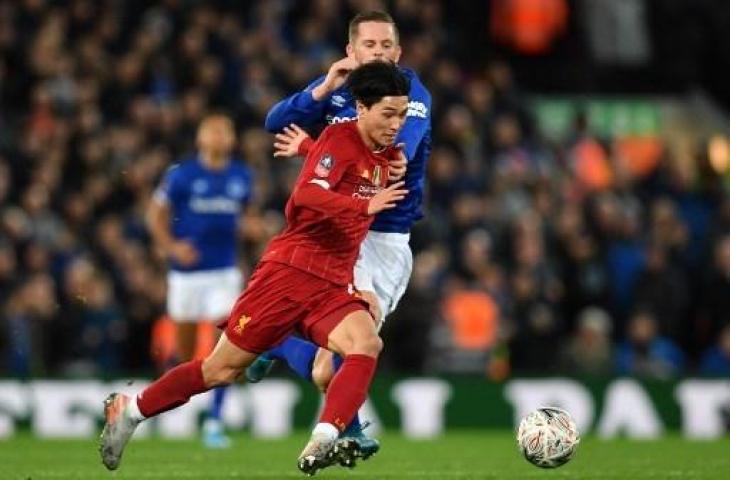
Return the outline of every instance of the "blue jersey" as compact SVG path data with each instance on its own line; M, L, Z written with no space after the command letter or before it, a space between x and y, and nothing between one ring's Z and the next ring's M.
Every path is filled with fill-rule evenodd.
M422 203L427 160L431 150L431 96L413 70L401 68L401 72L410 79L409 105L406 122L399 133L396 143L405 143L404 151L409 161L405 181L409 193L405 199L397 203L396 207L378 214L370 229L375 231L405 233L409 232L414 222L422 218ZM278 132L292 123L302 126L309 126L326 123L330 124L357 119L355 101L349 91L344 87L336 90L320 102L312 98L311 90L322 83L326 76L321 76L305 89L277 103L268 113L265 125L266 129L272 132Z
M242 208L250 199L253 184L252 175L249 169L239 161L232 161L222 170L212 170L205 168L198 157L194 156L185 160L169 169L155 193L156 200L169 205L171 213L172 233L175 238L188 241L195 247L199 254L199 261L195 265L183 267L172 260L171 269L179 271L199 271L231 267L236 264L236 231Z

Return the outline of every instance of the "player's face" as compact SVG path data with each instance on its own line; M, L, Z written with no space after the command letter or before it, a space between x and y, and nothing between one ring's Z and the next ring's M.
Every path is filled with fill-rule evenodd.
M353 57L360 64L372 61L389 61L397 64L401 54L401 49L397 41L394 25L384 22L364 22L358 25L357 35L353 38L352 42L347 44L347 52L348 56Z
M388 146L393 144L398 133L405 121L408 107L408 96L386 96L369 108L358 102L357 106L358 110L358 121L362 126L363 130L377 148Z
M232 151L235 141L235 135L234 128L231 121L225 117L212 117L205 120L199 128L197 138L198 147L201 151L210 153L214 155L227 155Z

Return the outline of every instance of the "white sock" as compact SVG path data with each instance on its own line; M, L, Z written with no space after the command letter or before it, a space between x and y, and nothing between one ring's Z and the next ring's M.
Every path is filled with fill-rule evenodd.
M332 440L336 439L339 435L339 431L333 424L327 423L322 422L317 424L314 428L312 433L313 435L318 434L323 434L328 436Z
M138 400L136 395L128 404L127 408L127 412L130 418L135 421L138 422L144 421L146 417L142 414L138 406Z

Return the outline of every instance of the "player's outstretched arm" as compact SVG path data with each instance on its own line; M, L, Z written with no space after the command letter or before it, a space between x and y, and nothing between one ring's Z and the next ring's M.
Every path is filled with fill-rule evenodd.
M283 132L275 134L274 146L275 150L273 156L276 157L288 158L296 156L306 156L313 141L307 133L296 124L292 124L284 128Z
M322 83L312 89L312 98L316 101L321 101L325 99L334 91L344 84L350 72L357 68L359 64L354 58L348 57L344 57L331 65Z
M330 216L337 216L344 215L349 216L368 215L369 200L347 196L330 190L330 186L329 182L323 179L316 178L295 188L291 198L296 206L307 207Z
M403 199L409 191L403 188L405 182L401 181L389 186L379 192L369 200L368 208L367 211L368 215L375 215L385 210L394 208L397 202Z
M269 111L265 120L265 129L271 133L280 132L286 127L293 123L306 126L317 124L324 122L325 112L328 103L313 99L312 90L323 82L325 77L321 77L309 85L302 91L296 93L282 100L273 106Z
M291 123L307 126L324 122L326 105L325 101L333 91L342 86L350 72L358 66L357 60L347 57L333 63L325 76L319 78L313 82L305 89L275 104L268 113L265 122L265 128L272 133L281 131Z

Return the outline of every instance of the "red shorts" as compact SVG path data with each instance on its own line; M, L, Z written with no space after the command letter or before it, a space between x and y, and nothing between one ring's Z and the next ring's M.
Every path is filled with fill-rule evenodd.
M263 262L258 265L250 279L247 287L237 300L225 325L225 332L228 339L243 350L254 353L262 353L277 345L295 331L322 347L327 348L329 334L347 314L360 310L369 311L367 303L345 286L335 284L291 266L274 262Z

